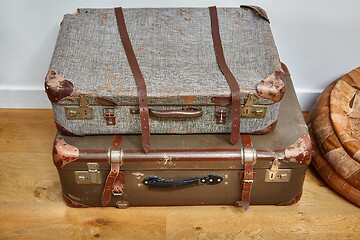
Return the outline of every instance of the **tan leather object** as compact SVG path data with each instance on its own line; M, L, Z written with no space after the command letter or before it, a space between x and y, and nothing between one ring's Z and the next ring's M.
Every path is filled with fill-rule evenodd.
M360 106L359 94L360 86L360 66L333 82L324 90L311 110L308 124L311 132L314 146L313 164L319 173L329 185L345 197L360 207L360 163L359 159L360 149L359 126Z

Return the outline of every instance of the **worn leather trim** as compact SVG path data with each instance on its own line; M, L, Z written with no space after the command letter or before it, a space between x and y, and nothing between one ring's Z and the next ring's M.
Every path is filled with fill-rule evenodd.
M255 169L253 167L254 163L252 162L244 162L243 182L242 195L241 201L242 205L242 208L246 211L249 209L250 205L250 200L252 187L255 174L253 170ZM243 148L253 148L251 140L250 135L246 134L242 134L244 135L241 135L243 144Z
M254 13L255 14L267 21L269 24L270 22L270 21L265 10L262 8L257 6L249 5L241 5L240 7L244 9L249 9L253 11Z
M49 71L46 76L45 79L45 92L46 92L49 99L52 103L57 103L63 99L73 96L74 92L74 87L73 83L67 80L63 77L57 74L56 71Z
M53 153L52 151L54 165L58 168L62 168L63 166L76 160L79 156L79 149L67 143L66 142L62 136L57 136L54 141L53 146Z
M250 133L251 134L258 135L262 135L273 131L275 128L277 124L278 119L277 121L276 119L276 121L264 128L265 129L260 130Z
M115 107L119 105L115 102L109 99L98 97L96 97L95 100L95 102L101 105L106 106L110 106Z
M290 76L290 73L288 68L286 64L282 62L280 62L282 71L286 74Z
M63 196L63 200L66 205L73 208L89 208L89 206L84 204L78 203L74 201L64 194L61 196Z
M284 206L291 205L295 204L299 202L302 196L302 193L304 192L301 192L298 194L293 198L288 201L277 204L277 206Z
M297 141L284 150L285 158L285 160L291 162L298 163L302 165L307 166L311 161L312 146L311 139L309 134L302 134L297 140Z
M281 71L283 70L277 70L269 76L259 82L256 89L257 93L263 98L268 99L274 102L275 103L279 102L283 98L285 91L285 76L284 72Z
M140 120L142 132L142 141L144 150L146 153L150 151L150 133L149 118L148 103L146 85L138 63L130 40L126 27L124 16L121 7L114 9L115 14L117 21L119 34L127 57L128 62L130 67L136 83L139 101L140 116Z
M107 177L102 195L101 201L103 206L107 206L111 199L111 198L113 191L119 192L123 192L123 190L125 182L125 177L124 173L120 172L120 168L122 164L121 160L118 162L110 162L111 169ZM122 136L120 135L115 135L113 139L112 145L112 149L120 149L120 147L122 140Z
M213 42L216 58L218 65L226 80L230 88L231 94L231 104L232 102L231 111L232 126L231 129L231 143L235 144L239 141L240 131L240 112L241 100L239 84L238 83L231 71L227 66L223 50L220 34L218 19L217 10L215 6L209 7L211 23L212 36Z
M78 135L77 135L69 131L64 127L58 123L56 121L55 123L56 127L58 130L62 135L71 136L80 136Z

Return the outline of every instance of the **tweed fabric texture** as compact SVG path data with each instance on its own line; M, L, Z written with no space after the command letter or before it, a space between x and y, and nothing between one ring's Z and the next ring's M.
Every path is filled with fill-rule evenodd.
M128 32L138 62L146 83L149 103L155 105L165 105L156 108L167 108L171 105L211 105L211 98L215 96L230 96L230 90L224 77L218 67L213 47L209 12L207 8L161 8L159 9L123 9ZM137 104L137 89L120 38L113 9L80 9L78 14L65 14L49 69L53 71L74 84L75 95L84 94L93 97L102 97L112 100L120 105ZM280 62L269 24L251 11L239 8L218 8L219 26L226 62L239 83L243 102L249 92L256 94L257 84L280 68ZM101 110L94 109L94 120L67 120L63 108L54 103L55 121L75 134L132 133L140 133L139 115L128 115L130 106L117 107L116 113L122 126L105 126ZM204 118L184 121L151 120L151 133L161 133L230 132L230 124L215 126L214 107L203 106ZM268 99L257 99L256 103L269 104L266 119L241 119L241 132L252 132L260 130L276 121L279 106ZM62 100L59 105L77 104L76 98ZM189 96L195 96L190 103L185 100Z

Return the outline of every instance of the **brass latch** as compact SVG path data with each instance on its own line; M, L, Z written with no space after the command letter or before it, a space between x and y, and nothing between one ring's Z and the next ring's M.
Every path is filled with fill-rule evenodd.
M255 102L255 96L251 94L249 94L245 101L245 104L242 104L240 108L240 117L243 118L265 118L267 110L267 106L263 105L255 105L254 100ZM227 109L231 103L230 99L225 97L213 97L211 101L215 104L215 116L216 124L225 124L227 120Z
M65 111L67 119L70 120L90 119L91 119L94 117L93 112L93 110L89 105L88 99L83 95L80 95L79 98L79 106L71 106L65 107Z
M101 175L99 171L98 170L98 163L87 163L88 169L88 171L75 171L75 180L77 184L101 184Z
M267 108L266 106L256 105L254 103L254 96L250 94L247 98L245 104L241 106L241 118L264 118L266 115Z
M266 169L265 178L265 182L288 182L290 181L291 173L291 169L279 169L280 165L280 163L278 159L275 159L272 163L270 169Z

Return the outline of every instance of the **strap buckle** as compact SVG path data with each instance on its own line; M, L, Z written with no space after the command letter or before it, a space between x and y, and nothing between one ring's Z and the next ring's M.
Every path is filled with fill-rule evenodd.
M113 188L112 193L114 196L119 196L123 195L124 192L123 189L114 189Z
M243 182L246 183L252 183L255 181L252 179L244 179Z

